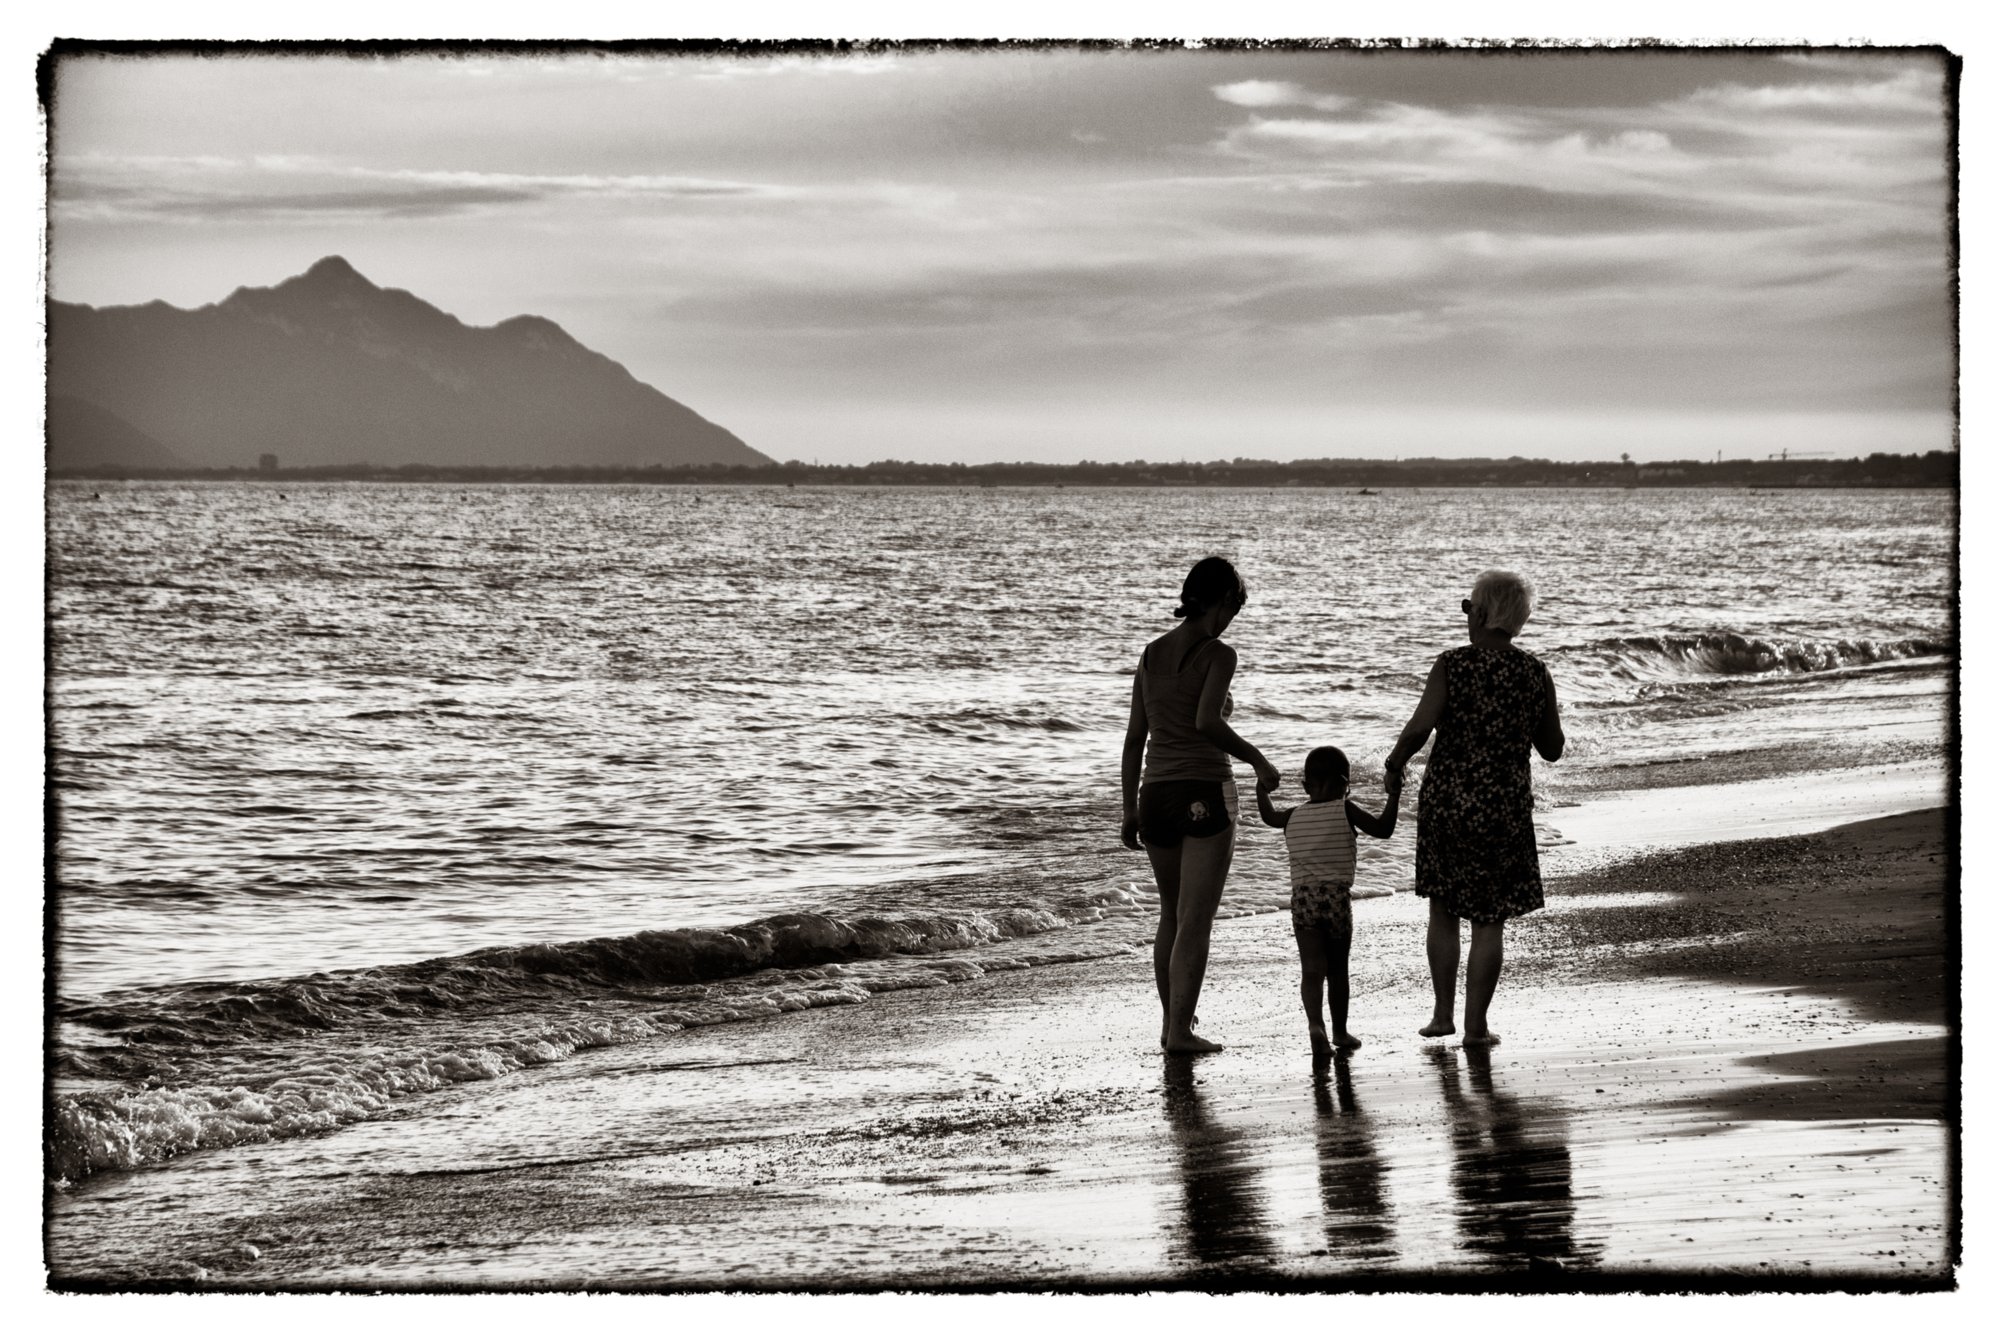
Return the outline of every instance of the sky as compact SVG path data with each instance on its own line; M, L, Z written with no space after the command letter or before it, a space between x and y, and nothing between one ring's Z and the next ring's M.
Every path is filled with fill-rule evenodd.
M61 301L196 306L290 277L330 253L475 325L537 313L778 460L1129 460L1467 455L1655 459L1918 451L1955 445L1946 68L1934 54L1905 50L1114 50L898 48L826 57L469 53L411 56L69 58L59 65L51 118L48 293Z

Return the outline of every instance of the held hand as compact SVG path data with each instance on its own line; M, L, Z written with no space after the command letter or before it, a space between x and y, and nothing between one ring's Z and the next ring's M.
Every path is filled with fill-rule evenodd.
M1276 767L1265 761L1257 767L1257 787L1260 792L1268 793L1278 788L1282 781L1282 776Z
M1121 831L1121 839L1127 849L1138 850L1142 848L1139 836L1140 821L1136 811L1128 811L1124 815Z

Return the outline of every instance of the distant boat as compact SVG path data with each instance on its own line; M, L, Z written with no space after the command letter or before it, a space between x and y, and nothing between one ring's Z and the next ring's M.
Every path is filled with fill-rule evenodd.
M1375 496L1380 492L1364 487L1355 491L1355 494L1361 496Z

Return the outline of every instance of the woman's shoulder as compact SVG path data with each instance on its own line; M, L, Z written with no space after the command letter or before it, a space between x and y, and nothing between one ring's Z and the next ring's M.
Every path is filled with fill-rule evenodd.
M1506 675L1514 685L1531 689L1538 693L1552 684L1551 676L1545 663L1536 654L1515 647L1505 653Z
M1236 660L1235 650L1215 637L1208 637L1189 647L1177 636L1178 628L1157 637L1142 650L1140 661L1141 671L1182 672L1199 660L1206 661L1225 659L1232 663Z

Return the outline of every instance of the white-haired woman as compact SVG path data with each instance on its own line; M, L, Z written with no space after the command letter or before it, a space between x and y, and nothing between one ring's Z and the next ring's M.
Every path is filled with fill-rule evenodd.
M1515 572L1486 571L1476 579L1469 598L1462 601L1470 644L1442 653L1431 669L1422 698L1385 765L1397 774L1436 731L1437 739L1419 792L1415 893L1430 900L1427 953L1435 995L1433 1017L1419 1032L1427 1038L1451 1034L1460 950L1460 918L1472 923L1465 996L1465 1044L1490 1046L1500 1040L1488 1025L1488 1011L1502 967L1504 922L1542 907L1543 897L1532 817L1531 748L1548 761L1559 760L1565 744L1553 681L1542 662L1513 644L1533 607L1533 589Z

